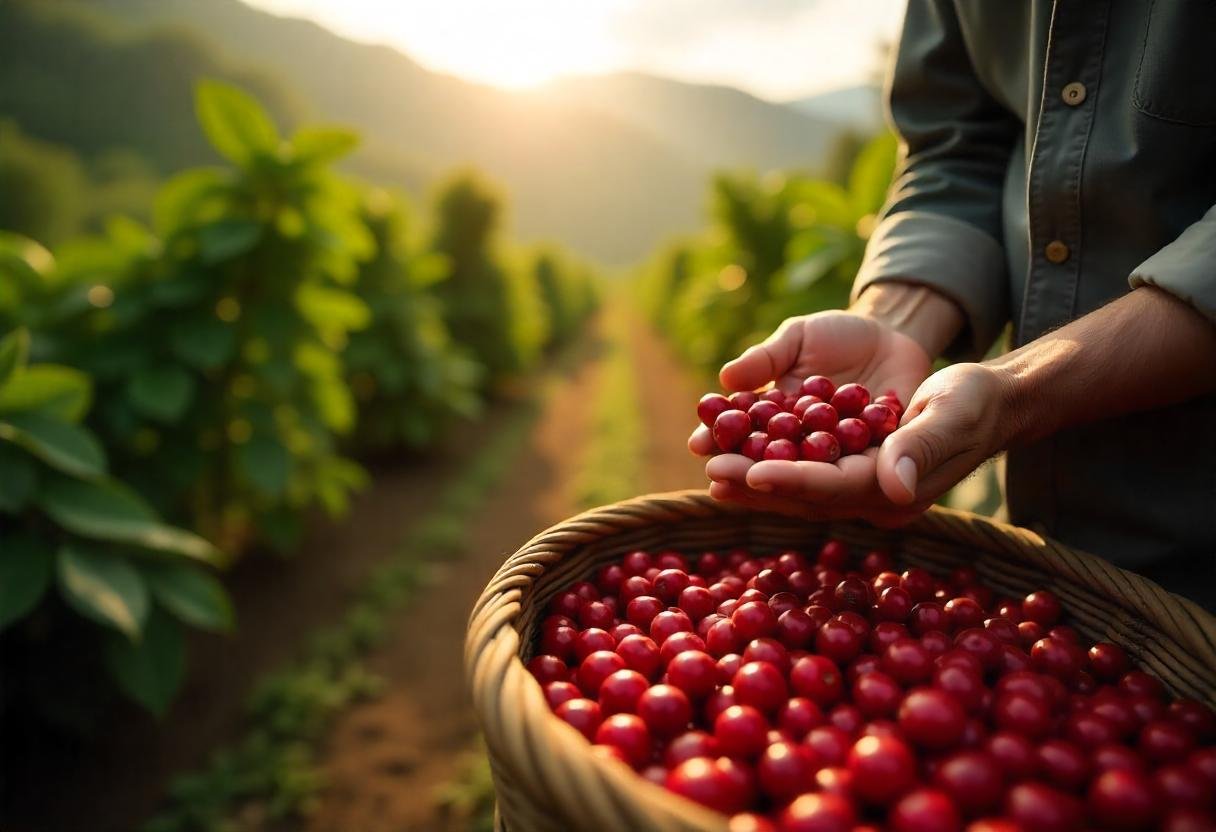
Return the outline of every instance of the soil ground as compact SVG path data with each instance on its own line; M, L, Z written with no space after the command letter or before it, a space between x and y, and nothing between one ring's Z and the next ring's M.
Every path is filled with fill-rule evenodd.
M323 753L323 774L329 784L307 828L308 832L439 832L448 828L435 803L436 790L458 773L464 752L475 737L476 727L463 683L462 660L464 628L469 610L504 558L533 534L578 510L569 500L569 483L577 471L579 438L583 436L598 368L592 363L584 365L554 391L510 480L503 483L478 520L470 556L455 564L441 591L432 593L398 617L384 648L371 658L370 668L388 682L385 695L350 709L338 719ZM690 420L673 418L672 414L693 413L696 389L651 330L637 320L631 322L632 349L642 413L647 414L642 482L646 492L702 486L703 467L684 447Z

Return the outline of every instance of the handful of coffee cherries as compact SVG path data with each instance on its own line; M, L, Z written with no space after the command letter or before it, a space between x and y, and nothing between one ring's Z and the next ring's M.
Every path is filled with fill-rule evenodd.
M826 376L814 375L804 379L797 395L772 389L759 393L747 391L725 395L711 392L700 399L697 409L699 420L711 430L716 447L720 453L738 453L757 461L763 460L812 461L833 463L843 456L861 453L868 447L877 446L897 428L904 408L894 391L872 398L870 391L861 384L847 383L838 387Z

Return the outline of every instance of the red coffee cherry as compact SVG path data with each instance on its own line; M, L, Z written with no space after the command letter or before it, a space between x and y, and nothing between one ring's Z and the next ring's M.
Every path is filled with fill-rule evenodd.
M744 440L752 431L752 421L748 414L737 410L729 410L722 413L715 419L712 429L712 433L715 443L719 449L725 452L733 452L738 450Z
M761 712L753 707L745 705L734 705L719 713L714 722L714 735L725 754L745 758L755 757L765 748L768 728L768 724Z
M733 407L730 402L725 396L715 393L709 393L702 397L699 402L697 408L698 419L707 427L712 427L717 417Z
M798 797L782 810L778 818L779 828L784 832L850 832L855 829L856 814L850 802L839 795L828 793L807 793Z
M853 787L858 796L867 802L879 805L886 805L895 801L912 787L916 778L916 766L912 753L905 744L896 738L867 736L857 741L849 752L847 760L847 767L853 777Z
M870 403L870 392L860 384L850 383L839 387L829 400L831 404L843 418L860 416L865 407Z
M833 463L841 457L841 447L839 441L832 433L820 430L812 432L802 439L799 446L799 454L801 459L805 461Z
M870 430L866 423L859 418L847 417L840 421L832 432L839 444L843 455L860 453L869 446L871 437Z

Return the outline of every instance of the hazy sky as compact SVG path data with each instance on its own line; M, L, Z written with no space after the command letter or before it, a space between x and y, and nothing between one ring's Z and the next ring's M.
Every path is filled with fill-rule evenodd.
M689 80L731 84L771 99L786 99L861 82L874 76L880 64L880 43L894 39L902 16L903 0L429 0L245 0L273 12L308 17L348 37L396 46L429 68L504 87L530 87L562 75L637 69Z

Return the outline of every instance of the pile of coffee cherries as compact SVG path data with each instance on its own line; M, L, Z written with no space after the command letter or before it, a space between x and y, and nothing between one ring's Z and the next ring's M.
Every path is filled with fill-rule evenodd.
M634 552L553 598L528 667L556 715L587 737L593 752L623 762L652 782L731 817L731 832L857 832L886 829L896 832L1059 832L1084 829L1194 831L1216 829L1216 715L1197 701L1168 699L1160 680L1131 667L1126 652L1112 643L1085 644L1076 630L1061 621L1061 602L1048 590L1019 598L998 597L967 567L942 578L916 567L899 573L887 552L871 551L855 563L843 543L829 540L814 557L801 554Z
M742 454L754 460L772 460L836 462L841 456L860 453L868 447L878 445L897 428L904 407L893 392L879 396L872 401L870 391L860 384L844 384L837 388L829 378L816 375L803 380L799 394L786 394L776 388L760 393L738 391L729 397L713 392L702 397L697 408L699 420L711 430L719 452Z

